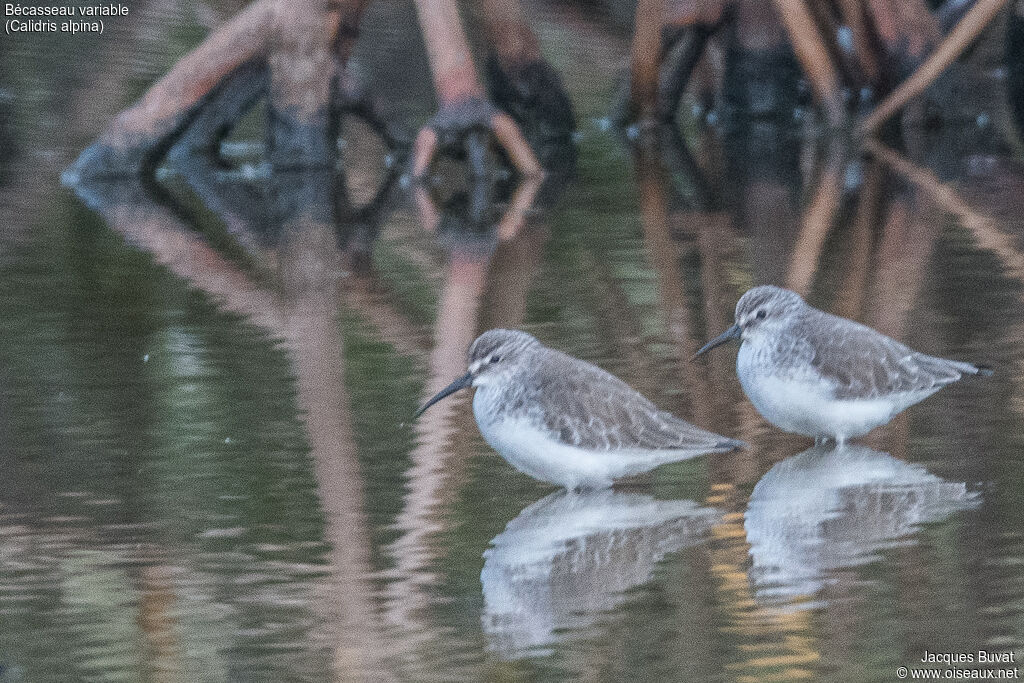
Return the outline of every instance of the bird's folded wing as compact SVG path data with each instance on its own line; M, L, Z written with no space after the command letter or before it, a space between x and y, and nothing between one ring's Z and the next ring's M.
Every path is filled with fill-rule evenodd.
M618 452L660 450L727 450L737 447L740 443L701 429L657 407L622 381L597 367L574 358L564 357L563 362L572 362L571 372L544 373L550 380L539 386L526 402L533 406L533 421L548 431L552 438L567 445L599 451Z
M812 364L824 379L833 382L835 398L876 398L900 393L933 391L959 379L970 365L927 355L916 351L870 328L842 319L843 325L820 326L807 341L806 349Z

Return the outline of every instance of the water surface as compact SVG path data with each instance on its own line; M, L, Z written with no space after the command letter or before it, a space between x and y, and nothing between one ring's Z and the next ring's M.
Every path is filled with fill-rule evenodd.
M4 108L0 178L0 681L131 680L618 680L885 680L929 651L1024 651L1023 345L1021 168L1011 156L964 144L976 131L952 130L921 139L895 165L852 153L841 136L807 135L804 126L762 120L710 127L690 117L644 152L599 125L629 38L606 18L583 21L569 10L532 8L546 52L564 76L577 104L581 129L576 176L537 189L505 179L482 188L451 181L422 196L393 178L371 211L358 210L382 188L385 150L356 123L346 128L344 210L329 173L270 178L258 167L259 115L228 149L242 171L164 171L159 190L130 181L64 189L58 176L108 119L204 35L202 12L133 4L133 22L98 40L17 39L1 46ZM465 348L481 330L514 326L617 374L664 408L752 444L748 451L668 465L615 491L569 497L515 472L481 441L464 395L409 422L417 404L463 371ZM856 318L926 352L990 363L996 376L954 384L842 452L827 452L765 424L741 394L729 349L693 364L695 348L728 325L737 296L759 282L789 285L820 307ZM360 48L370 78L403 89L402 112L414 124L431 111L420 44L402 32L410 7L375 10L376 35L396 47L394 60ZM284 213L271 200L282 194L303 199ZM210 3L214 13L230 14L231 3Z

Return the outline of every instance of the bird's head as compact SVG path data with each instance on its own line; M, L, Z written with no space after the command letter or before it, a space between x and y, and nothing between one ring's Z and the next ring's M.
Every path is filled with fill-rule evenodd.
M480 386L500 381L514 372L523 358L540 345L539 341L530 334L516 330L494 329L481 334L470 346L467 358L467 373L455 380L426 402L415 414L414 419L431 406L450 395L470 386Z
M749 340L779 330L787 324L791 316L807 306L797 293L775 286L765 285L751 288L737 302L734 317L734 324L720 335L709 342L697 352L698 356L733 339Z

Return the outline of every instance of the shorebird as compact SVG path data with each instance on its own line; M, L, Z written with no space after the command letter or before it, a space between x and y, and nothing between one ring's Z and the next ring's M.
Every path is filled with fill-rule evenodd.
M468 349L468 372L438 393L416 412L414 419L435 403L464 388L476 387L472 410L485 441L518 470L537 479L572 489L593 489L609 487L617 479L643 473L661 465L714 452L727 452L745 445L741 442L708 432L660 409L625 383L599 367L542 345L536 338L522 331L494 329L481 334Z
M815 309L794 292L774 286L758 286L745 293L736 304L734 325L699 349L698 356L733 339L741 339L736 370L745 393L762 416L782 430L813 437L818 441L831 439L841 444L890 421L894 416L965 375L992 375L990 368L926 355L859 323Z

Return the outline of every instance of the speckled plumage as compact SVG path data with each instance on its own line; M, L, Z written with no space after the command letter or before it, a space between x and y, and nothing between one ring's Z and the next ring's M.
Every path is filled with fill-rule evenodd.
M479 337L470 348L468 365L477 391L473 401L474 414L485 440L515 467L536 478L570 488L602 488L617 479L647 471L662 464L711 452L724 452L740 447L742 443L701 429L659 408L619 379L592 364L546 347L525 332L509 330L490 330Z
M563 444L600 452L676 449L703 449L721 443L725 438L701 429L657 407L623 381L594 365L537 343L521 356L511 380L481 387L481 417L489 420L515 418L526 420L547 432L552 439Z
M926 355L859 323L815 309L804 302L796 293L773 286L762 286L749 290L737 303L735 317L742 343L736 367L743 388L753 404L769 421L785 430L819 438L843 440L861 435L890 420L895 415L967 374L989 374L973 364Z

